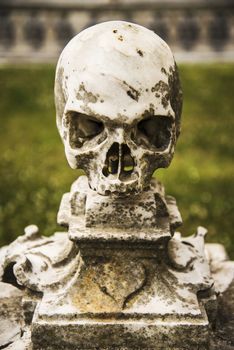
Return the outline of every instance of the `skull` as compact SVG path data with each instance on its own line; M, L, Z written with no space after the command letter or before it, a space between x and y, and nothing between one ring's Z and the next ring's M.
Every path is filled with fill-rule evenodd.
M90 187L102 195L140 192L149 185L154 170L161 167L167 167L172 159L176 142L180 131L180 120L182 105L182 94L176 65L172 54L168 46L161 38L151 31L139 25L121 21L110 21L93 26L83 31L73 38L67 45L60 56L56 70L55 91L56 116L58 129L64 143L67 160L72 168L81 168L86 172Z

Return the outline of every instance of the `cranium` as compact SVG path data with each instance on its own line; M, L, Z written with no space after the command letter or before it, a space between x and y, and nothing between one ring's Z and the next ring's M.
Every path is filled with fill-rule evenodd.
M167 167L170 163L174 153L174 149L180 130L180 120L182 105L182 96L177 69L173 56L168 46L161 38L151 31L141 26L121 21L112 21L99 24L82 31L69 42L63 51L59 59L56 72L55 87L55 99L58 129L64 143L67 160L72 168L82 168L87 174L90 187L100 194L139 192L148 186L154 170L161 167Z

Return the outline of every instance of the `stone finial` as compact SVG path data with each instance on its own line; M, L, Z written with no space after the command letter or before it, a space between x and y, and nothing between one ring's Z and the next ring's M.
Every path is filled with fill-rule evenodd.
M166 43L153 32L139 25L120 21L113 21L99 24L82 31L70 41L63 51L59 59L56 72L55 87L55 99L58 130L64 143L66 156L71 167L84 169L88 177L90 187L94 190L103 195L135 192L139 192L148 186L154 170L161 167L167 167L170 163L174 153L175 144L180 132L180 120L182 105L182 94L176 65L170 49Z

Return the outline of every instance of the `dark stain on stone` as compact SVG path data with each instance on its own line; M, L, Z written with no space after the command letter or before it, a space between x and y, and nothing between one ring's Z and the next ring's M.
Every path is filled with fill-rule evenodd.
M96 103L98 98L92 92L88 92L85 87L83 82L82 82L79 87L79 91L77 92L76 96L78 100L82 100L84 103L88 103L88 102L92 103Z
M67 115L66 114L63 118L63 125L66 129L69 125L69 116Z
M118 38L119 41L123 41L123 36L121 34Z
M137 96L131 91L133 90L127 90L127 95L133 99L138 101Z
M77 167L84 169L85 173L86 172L88 176L91 169L90 162L94 159L96 155L95 152L92 151L85 155L85 156L81 154L75 156L77 164Z
M137 48L137 52L142 58L144 56L142 50L138 49Z
M169 103L169 94L164 95L166 96L162 96L161 101L162 104L164 108L167 108Z
M117 33L119 31L115 29L114 31L113 29L113 33Z
M166 75L167 75L167 73L165 69L165 68L162 67L161 70L162 73Z
M170 67L169 72L168 80L169 84L169 97L172 108L175 114L176 128L176 136L178 139L178 137L180 133L180 122L182 110L183 101L183 97L179 76L178 69L176 64L176 62L174 67Z
M136 101L138 101L140 96L140 92L138 91L130 85L125 82L127 81L123 81L124 84L128 87L127 94L129 97Z
M151 88L152 93L153 92L156 92L155 96L159 98L161 93L161 102L164 108L167 108L169 104L169 85L163 81L161 79L156 85Z
M162 94L163 93L168 92L169 88L168 84L161 80L159 82L155 84L156 85L152 87L151 90L153 92L158 92Z
M142 115L144 117L142 118L147 118L153 116L155 114L154 107L152 104L150 104L149 109L145 110Z

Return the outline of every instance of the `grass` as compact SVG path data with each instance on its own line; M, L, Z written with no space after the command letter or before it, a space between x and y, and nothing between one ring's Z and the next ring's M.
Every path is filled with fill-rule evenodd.
M54 68L50 66L33 66L26 67L5 66L0 68L0 112L1 116L0 143L0 245L6 244L22 233L25 226L32 223L37 224L43 234L48 235L59 229L56 225L56 216L62 194L67 191L80 172L70 169L65 159L63 148L55 126L55 114L53 102L53 90ZM224 243L230 255L234 259L234 220L233 209L234 187L232 158L233 152L234 100L233 96L234 86L234 64L213 64L211 65L180 65L180 71L184 94L184 104L181 136L178 143L175 157L169 169L159 169L156 175L164 184L168 193L176 197L184 222L181 232L186 235L194 232L197 226L202 225L208 228L207 241Z

